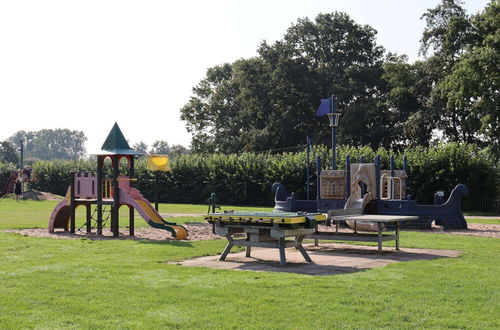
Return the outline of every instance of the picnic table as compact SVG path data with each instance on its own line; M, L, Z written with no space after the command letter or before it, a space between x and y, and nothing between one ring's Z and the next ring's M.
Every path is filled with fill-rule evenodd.
M378 251L382 253L382 242L395 240L396 250L400 251L400 229L402 221L408 221L417 220L419 216L399 215L388 215L366 214L355 214L359 210L339 210L329 211L328 216L328 220L335 222L336 232L315 231L313 234L307 236L306 238L315 239L316 245L319 240L348 241L378 242ZM377 227L377 232L373 233L363 232L361 233L356 230L356 222L364 223L368 222L375 223ZM339 232L339 222L349 220L354 221L354 232ZM394 224L394 233L390 234L386 233L391 229L386 228L385 224ZM361 213L360 208L359 213ZM384 234L384 229L386 230Z
M204 218L213 226L214 233L225 237L228 242L219 259L220 261L224 261L231 250L233 246L246 246L246 256L251 257L251 247L274 248L279 250L280 262L281 265L286 265L286 261L285 248L294 247L298 250L306 261L312 263L311 259L302 245L302 242L305 236L311 234L315 231L317 221L323 221L327 218L322 214L318 213L313 214L309 213L295 212L255 212L242 211L238 212L210 213ZM241 234L246 234L246 238L237 238ZM289 237L294 238L286 240Z

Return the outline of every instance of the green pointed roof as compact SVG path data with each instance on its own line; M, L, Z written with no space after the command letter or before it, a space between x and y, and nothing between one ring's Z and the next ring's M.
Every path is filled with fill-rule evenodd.
M105 154L111 154L132 155L139 155L143 154L132 149L131 149L122 132L117 123L115 122L103 145L102 144L101 150L105 151Z

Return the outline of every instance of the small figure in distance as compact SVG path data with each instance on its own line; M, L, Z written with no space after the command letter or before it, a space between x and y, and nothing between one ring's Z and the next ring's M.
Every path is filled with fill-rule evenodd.
M21 178L18 177L16 180L15 185L15 192L14 190L16 197L16 202L19 202L20 197L22 194L22 182Z

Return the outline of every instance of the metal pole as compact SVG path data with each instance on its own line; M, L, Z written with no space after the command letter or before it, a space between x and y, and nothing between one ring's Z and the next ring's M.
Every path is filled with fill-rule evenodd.
M390 173L391 177L394 177L395 175L395 160L394 155L391 155L390 158Z
M320 196L320 183L321 165L321 161L320 156L317 156L316 160L317 174L317 198L316 198L319 202Z
M155 208L157 212L159 210L158 203L158 198L159 192L158 194L159 186L159 171L156 171L155 184Z
M332 125L331 129L331 133L332 137L331 136L332 154L332 160L331 162L332 170L335 170L336 168L336 127ZM330 99L330 104L331 108L330 110L332 114L334 113L335 103L335 95L332 95Z
M366 193L366 184L363 182L360 183L361 189L361 197L363 197ZM362 165L365 161L364 156L362 156L361 155L359 163L360 162Z
M24 141L22 138L20 141L20 169L23 170L24 164ZM23 194L24 192L24 176L22 171L21 174L21 179L22 177L21 184L21 190Z
M21 170L24 166L24 141L22 138L20 141L20 168Z
M407 175L407 158L405 155L403 158L403 170L406 175ZM404 184L405 182L404 189L404 195L406 195L401 197L406 200L407 198L408 200L408 197L406 193L406 179L404 179Z
M336 127L332 127L332 170L335 170L336 168Z
M345 192L345 199L346 199L350 196L351 192L351 185L350 166L350 157L351 156L347 155L345 161L345 176L346 180L345 185L346 187Z
M375 178L376 184L376 197L378 200L381 196L380 195L380 179L381 161L381 156L379 155L377 155L374 160L375 166L375 172L376 180Z
M310 141L309 137L306 137L307 150L306 155L306 161L307 165L306 170L306 178L307 176L306 182L307 186L306 188L306 192L307 200L310 200Z

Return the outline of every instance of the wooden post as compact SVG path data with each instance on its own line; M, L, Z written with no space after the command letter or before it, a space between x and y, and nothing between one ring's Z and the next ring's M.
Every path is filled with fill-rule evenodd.
M129 236L134 236L134 224L135 226L134 219L134 208L131 206L129 206Z
M134 236L135 234L135 224L134 219L135 217L134 212L134 208L130 206L129 209L129 236ZM129 159L129 178L131 179L135 177L134 162L134 157L132 154ZM130 180L130 186L132 186L134 182Z
M159 170L155 171L155 208L157 212L159 209L158 205L159 193Z
M103 178L103 174L104 156L96 156L98 157L97 162L97 235L102 235L102 221L103 223L102 214L102 202Z
M76 224L75 226L76 220L76 215L75 210L76 212L75 199L75 172L71 172L71 183L70 204L70 233L74 234L75 232Z
M119 155L113 155L112 162L113 172L112 183L113 199L113 203L111 213L111 229L113 236L118 237L119 235L119 206L120 208L119 199L119 188L118 184L119 170Z
M91 233L92 226L91 225L91 204L86 204L86 233L89 234Z

